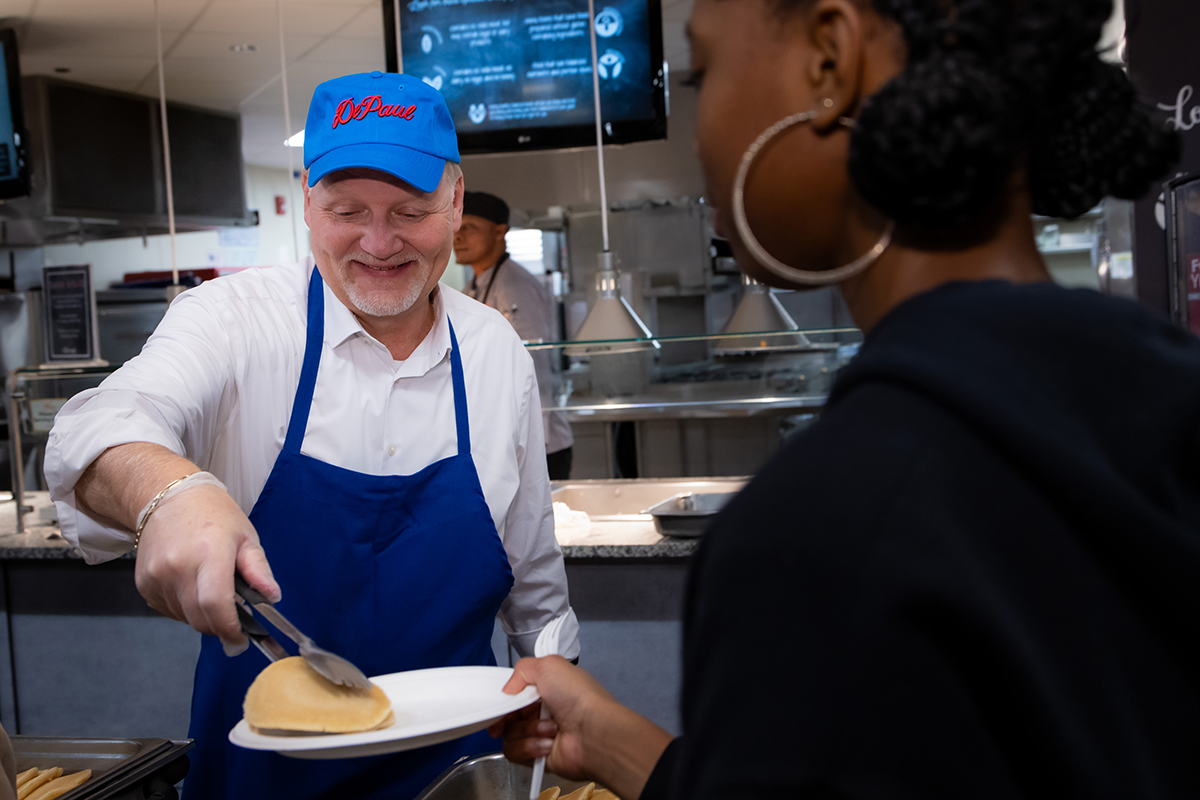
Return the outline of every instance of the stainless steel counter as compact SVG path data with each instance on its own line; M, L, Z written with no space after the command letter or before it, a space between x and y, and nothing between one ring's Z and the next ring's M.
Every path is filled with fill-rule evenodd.
M593 480L558 482L552 483L552 501L565 504L573 511L586 513L590 519L586 525L557 526L556 535L566 559L605 558L685 558L695 551L698 540L664 537L657 530L652 516L643 511L679 493L737 492L745 485L747 477L729 478L660 478L625 480Z
M565 503L574 510L587 513L591 519L589 525L561 529L555 532L567 560L649 559L681 559L690 556L697 546L697 540L665 537L657 533L652 516L640 512L680 492L734 492L744 485L746 478L681 478L675 479L601 480L553 483L553 501ZM0 560L27 559L82 559L81 555L60 535L56 522L43 522L40 515L52 506L48 491L26 492L25 502L35 510L25 514L25 532L17 533L15 504L8 493L0 494ZM122 556L120 560L133 560L131 552Z
M34 511L26 514L24 531L18 534L16 522L16 505L8 492L0 493L0 560L17 559L81 559L80 554L61 537L56 523L41 523L39 516L42 510L52 506L48 492L44 491L25 492L25 505L34 507Z

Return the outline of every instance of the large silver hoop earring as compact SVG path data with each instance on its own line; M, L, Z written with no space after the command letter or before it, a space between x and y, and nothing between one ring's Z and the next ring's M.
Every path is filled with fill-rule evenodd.
M779 121L764 131L744 153L736 177L733 189L733 208L735 224L740 238L759 264L772 273L790 282L810 286L824 286L838 283L863 271L877 260L891 243L895 227L894 222L889 221L880 240L866 253L854 261L832 270L824 271L803 270L785 264L772 256L758 241L752 232L746 215L744 203L744 188L750 166L767 142L784 130L794 125L810 121L819 115L815 110L795 114ZM839 123L849 128L854 128L854 119L839 117Z

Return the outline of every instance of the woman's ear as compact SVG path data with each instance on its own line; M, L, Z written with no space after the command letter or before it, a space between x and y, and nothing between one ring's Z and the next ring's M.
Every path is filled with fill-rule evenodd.
M818 114L812 124L817 130L825 130L838 125L839 118L853 116L861 100L862 91L865 21L859 5L852 0L817 0L803 17L812 52L805 74L817 99L815 110Z

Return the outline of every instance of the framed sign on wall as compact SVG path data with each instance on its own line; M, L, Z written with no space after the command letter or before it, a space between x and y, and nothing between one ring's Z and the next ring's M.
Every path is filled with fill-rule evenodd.
M98 340L98 328L94 293L92 289L90 265L43 267L43 326L46 364L57 365L72 362L95 363L99 361Z

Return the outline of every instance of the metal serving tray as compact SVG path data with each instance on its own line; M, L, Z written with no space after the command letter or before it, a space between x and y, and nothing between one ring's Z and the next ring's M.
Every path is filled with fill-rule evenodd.
M717 478L613 479L556 482L552 484L552 500L565 503L574 510L586 512L595 521L609 517L647 514L648 507L684 492L701 493L736 493L750 480L746 477Z
M698 493L689 491L677 494L646 509L645 513L652 515L657 531L664 536L695 538L701 535L716 514L735 496L737 492L718 492Z
M417 800L528 800L532 772L532 768L510 762L500 753L458 761L433 782L418 796ZM568 780L547 772L543 776L541 790L558 785L565 794L586 784L581 782Z
M113 800L144 797L142 783L170 766L169 774L161 775L166 786L173 785L185 775L187 762L175 764L193 745L192 740L173 740L158 738L136 739L114 739L58 737L13 736L11 740L18 773L33 767L41 768L62 767L65 774L91 769L92 777L81 786L61 796L62 800Z

